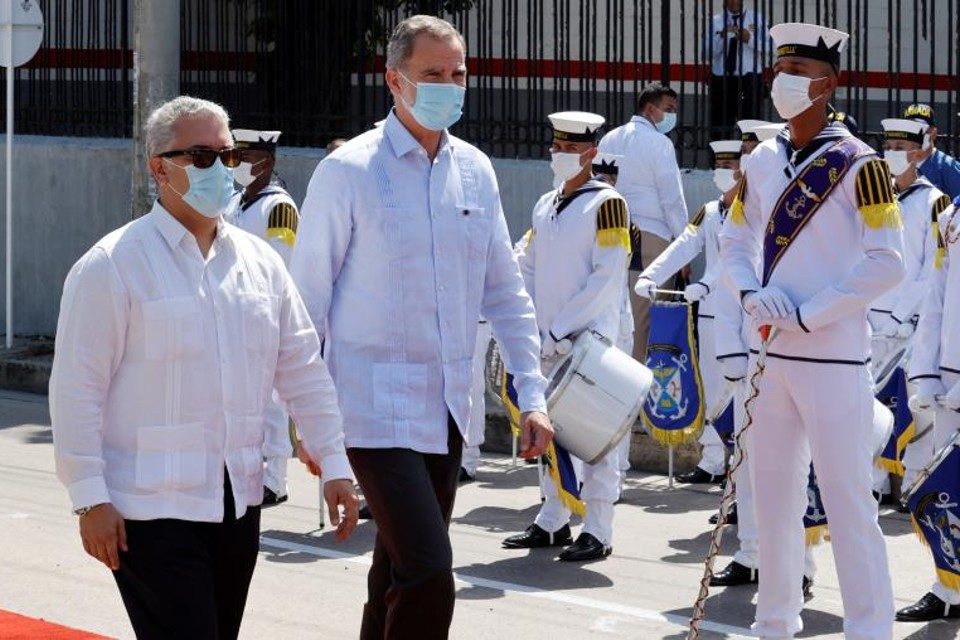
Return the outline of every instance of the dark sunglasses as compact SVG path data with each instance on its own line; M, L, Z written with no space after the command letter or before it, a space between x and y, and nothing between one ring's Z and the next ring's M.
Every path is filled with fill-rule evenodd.
M242 152L240 149L232 148L227 150L218 151L210 149L199 149L173 150L158 154L158 157L164 158L168 158L187 155L191 157L193 166L199 169L205 169L211 167L219 156L223 166L230 168L235 168L241 163Z

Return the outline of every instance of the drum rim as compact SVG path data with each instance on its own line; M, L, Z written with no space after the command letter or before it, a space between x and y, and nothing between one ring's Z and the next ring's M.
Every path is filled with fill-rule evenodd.
M925 480L931 476L951 453L953 448L960 447L960 442L955 435L954 438L937 453L933 460L923 471L915 482L913 486L909 487L907 491L902 494L901 499L902 504L906 506L910 500L916 493Z

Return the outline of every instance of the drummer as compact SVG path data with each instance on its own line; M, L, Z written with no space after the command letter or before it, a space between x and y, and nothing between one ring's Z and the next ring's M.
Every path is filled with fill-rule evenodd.
M910 380L917 386L916 394L910 398L910 408L916 414L921 411L935 411L934 434L934 449L941 450L954 432L960 428L960 343L952 316L960 306L960 279L956 276L960 264L951 264L960 258L956 241L960 235L960 218L955 207L959 199L940 216L940 227L944 245L943 254L936 264L921 310L910 363ZM960 591L938 580L934 581L931 590L915 603L896 612L897 621L913 622L960 618ZM943 396L939 403L938 396Z
M714 158L713 180L719 195L703 205L680 236L655 260L641 272L634 289L637 295L652 300L657 288L703 251L706 261L705 270L701 279L688 285L682 293L688 304L699 303L697 315L698 341L698 359L705 389L707 413L712 414L718 410L726 379L731 382L745 377L746 358L732 357L740 354L718 354L715 348L714 328L715 324L714 293L723 285L719 259L718 234L736 192L742 141L738 140L718 140L710 143ZM718 483L723 479L726 463L725 447L715 429L709 426L701 433L700 442L703 446L703 455L700 462L693 470L678 477L678 481L685 483ZM717 355L726 355L726 359L718 359Z
M543 370L548 372L562 355L572 339L585 330L594 330L616 343L620 326L621 303L625 294L629 245L628 224L629 216L625 202L609 184L592 176L592 164L603 117L587 112L561 112L548 116L553 127L551 166L557 188L541 196L532 213L532 229L518 256L526 287L533 299L542 341ZM618 499L618 453L616 447L594 465L583 465L581 496L587 507L582 533L573 542L569 522L571 511L564 505L549 477L542 483L545 500L536 519L523 533L507 538L502 545L511 549L565 546L558 559L566 561L600 560L611 553L614 502Z

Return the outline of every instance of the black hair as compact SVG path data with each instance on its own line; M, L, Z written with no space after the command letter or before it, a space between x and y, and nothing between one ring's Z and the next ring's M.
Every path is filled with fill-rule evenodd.
M675 99L679 98L677 92L668 86L658 83L654 83L645 86L637 98L637 106L636 113L642 112L645 106L652 103L658 103L664 97L669 97Z

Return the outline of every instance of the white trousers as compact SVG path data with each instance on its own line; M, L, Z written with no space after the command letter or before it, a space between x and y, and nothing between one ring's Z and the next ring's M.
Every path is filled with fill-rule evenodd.
M816 467L821 494L830 523L832 545L844 607L844 636L849 640L891 640L894 615L894 605L886 550L871 489L873 396L871 375L865 366L801 362L770 357L754 405L755 424L747 434L749 450L754 453L750 470L753 481L758 528L761 575L754 632L761 637L790 638L803 629L800 614L804 603L801 588L805 540L802 518L807 506L806 487L811 456Z
M577 465L578 477L582 479L581 497L586 504L586 514L583 524L583 532L591 534L606 545L612 545L614 502L618 499L620 474L618 449L614 448L595 464L585 464ZM545 472L541 486L545 500L534 522L548 532L554 532L570 522L571 511L564 506L559 497L555 486L548 473Z
M718 401L726 384L716 357L716 346L714 328L716 320L709 318L698 318L699 366L705 394L705 416L716 410ZM706 426L698 440L702 447L701 459L697 466L711 475L722 475L726 470L726 448L713 426Z
M737 525L738 549L733 559L740 564L753 569L760 569L759 538L754 490L751 480L750 468L754 453L749 448L750 438L742 438L746 450L742 463L733 475L736 491L738 523ZM738 384L734 399L734 416L736 433L740 433L746 423L745 403L749 394L749 386L745 381ZM807 546L804 550L804 562L803 575L813 581L817 569L811 547ZM804 486L804 495L806 495L806 486Z
M480 439L475 446L468 446L464 443L461 465L471 476L475 476L480 456L480 444L482 444L485 431L486 415L486 385L485 372L487 351L492 337L490 326L487 322L480 322L478 327L473 358L473 363L471 387L471 431L480 435Z
M924 466L929 463L932 458L949 440L960 427L960 413L947 409L939 408L936 412L933 433L933 451ZM950 605L960 605L960 592L949 588L942 584L939 580L935 580L930 590L939 598ZM942 371L942 381L948 392L960 378L956 374ZM929 551L925 551L929 559Z
M264 465L263 484L279 496L287 495L288 491L287 482L287 465L289 458L293 455L293 451L289 433L289 417L284 407L274 391L271 399L266 403L265 412L265 429L263 449Z

